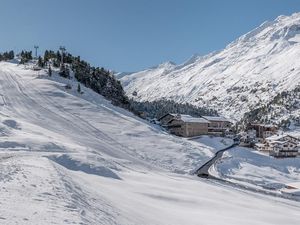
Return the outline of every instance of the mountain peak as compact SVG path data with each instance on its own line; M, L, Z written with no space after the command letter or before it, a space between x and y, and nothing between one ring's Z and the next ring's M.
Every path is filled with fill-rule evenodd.
M286 47L286 44L294 44L300 41L298 37L294 40L289 40L300 34L300 13L295 13L290 16L286 16L282 15L277 17L274 21L264 21L261 25L257 27L245 34L240 37L228 45L226 48L230 48L236 46L240 49L240 45L246 45L250 46L257 45L267 45L268 43L282 41Z
M171 61L166 61L166 62L159 64L158 67L172 67L176 65L177 64Z
M177 65L173 62L171 61L168 61L164 62L158 65L151 67L150 68L151 70L156 69L171 69L175 67Z

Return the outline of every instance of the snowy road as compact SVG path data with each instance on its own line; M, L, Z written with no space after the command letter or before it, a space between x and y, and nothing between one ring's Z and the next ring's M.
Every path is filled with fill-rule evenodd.
M209 168L214 165L215 162L222 157L222 156L225 151L230 149L236 146L236 144L233 144L229 146L216 152L214 156L215 157L213 157L199 168L195 173L196 174L200 177L207 177L212 176L209 173Z
M0 224L8 225L13 224L87 224L144 225L221 224L300 224L300 204L291 201L245 192L199 180L189 174L195 168L206 161L214 155L215 149L207 145L171 136L154 126L143 121L124 110L113 106L100 96L83 87L83 95L77 94L75 90L66 91L64 85L69 82L76 88L78 82L65 80L55 75L49 80L43 71L36 72L15 64L0 62L0 154ZM215 218L212 222L211 215Z

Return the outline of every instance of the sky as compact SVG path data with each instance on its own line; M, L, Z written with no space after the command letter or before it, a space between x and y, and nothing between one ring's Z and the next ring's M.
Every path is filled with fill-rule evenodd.
M258 26L266 20L272 20L281 15L290 15L295 12L300 12L300 0L0 0L0 51L13 49L17 52L23 50L34 50L33 45L39 45L41 54L46 48L55 50L62 45L66 47L67 51L75 55L79 55L94 66L102 66L109 69L121 72L130 72L137 71L157 65L166 61L170 61L180 64L187 60L194 54L204 55L216 50L220 50L243 34Z

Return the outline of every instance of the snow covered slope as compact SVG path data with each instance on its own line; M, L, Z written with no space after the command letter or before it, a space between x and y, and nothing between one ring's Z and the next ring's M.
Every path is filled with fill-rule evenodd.
M84 94L76 93L77 81L60 78L54 72L51 78L47 77L46 71L34 71L29 68L11 63L0 62L0 207L0 224L8 225L13 224L101 224L148 225L217 224L300 224L300 204L296 202L243 191L201 180L188 174L211 157L216 149L202 143L171 136L156 127L141 120L124 110L114 106L97 94L83 87ZM67 82L73 87L70 91L64 88Z
M300 54L300 12L289 16L280 16L276 20L264 23L257 28L239 38L227 46L224 50L212 53L203 57L195 56L185 63L177 66L171 63L162 64L157 67L139 72L123 76L120 78L128 95L131 96L135 90L138 96L133 96L136 100L142 101L149 100L151 101L162 98L172 99L179 102L187 102L198 105L212 107L216 109L222 114L231 118L234 120L238 120L250 109L268 102L277 94L285 90L291 90L300 84L300 66L299 62Z
M241 147L237 147L225 152L223 156L215 165L210 168L210 173L216 177L246 186L268 191L280 194L280 190L290 183L299 182L300 178L300 157L292 158L276 159L248 148ZM293 197L300 199L300 195Z

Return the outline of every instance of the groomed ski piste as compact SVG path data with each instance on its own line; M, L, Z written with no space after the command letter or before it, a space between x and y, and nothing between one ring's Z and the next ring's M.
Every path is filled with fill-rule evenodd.
M33 71L30 65L24 66L14 62L0 62L0 224L39 224L83 224L148 225L251 224L300 224L300 203L296 201L264 195L201 179L192 174L194 170L211 158L222 144L222 140L207 137L194 141L172 136L153 124L148 123L125 110L112 105L101 96L86 88L82 87L83 94L77 93L76 88L78 83L73 79L69 80L61 78L55 73L49 78L45 70ZM286 170L288 182L299 178L299 162L292 175ZM72 90L65 89L65 84L71 84ZM270 175L261 173L262 177ZM271 158L267 163L273 163ZM258 167L263 165L253 163Z

